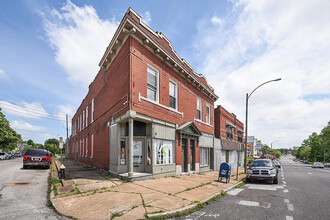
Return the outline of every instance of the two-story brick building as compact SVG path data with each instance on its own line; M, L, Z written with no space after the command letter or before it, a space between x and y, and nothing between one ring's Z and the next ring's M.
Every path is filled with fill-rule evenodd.
M215 119L215 126L214 133L216 138L220 139L221 143L221 161L226 162L231 164L232 168L237 168L238 152L239 154L239 166L243 166L244 162L244 154L243 149L244 151L243 140L243 134L244 126L242 122L238 120L235 114L228 112L225 108L219 105L214 109Z
M72 120L72 133L69 144L69 157L82 162L107 170L114 174L130 178L148 175L157 176L173 175L189 172L213 169L215 165L214 150L220 151L220 142L215 144L214 131L214 102L219 98L208 84L204 76L196 73L188 63L177 55L168 39L161 33L154 31L144 24L140 16L130 8L129 8L118 27L99 64L100 69L94 80L89 86L89 91L79 107Z

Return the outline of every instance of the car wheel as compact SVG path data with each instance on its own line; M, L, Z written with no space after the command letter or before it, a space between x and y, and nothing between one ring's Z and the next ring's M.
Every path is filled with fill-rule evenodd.
M27 165L23 165L23 169L27 169Z
M251 179L250 178L246 178L246 182L249 183L251 182Z
M278 184L278 178L277 178L273 180L273 184Z

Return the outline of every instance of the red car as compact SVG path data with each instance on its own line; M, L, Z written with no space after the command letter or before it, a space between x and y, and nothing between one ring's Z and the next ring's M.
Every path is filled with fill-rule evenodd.
M17 157L22 157L22 154L20 153L15 153L14 156Z
M45 167L49 169L52 161L52 158L48 151L44 149L39 149L31 148L27 150L23 158L23 169L25 169L29 166L41 166Z

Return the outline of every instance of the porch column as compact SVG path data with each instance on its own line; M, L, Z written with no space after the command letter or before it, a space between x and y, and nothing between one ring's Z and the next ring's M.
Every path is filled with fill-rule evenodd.
M128 164L128 177L132 177L133 175L133 118L129 118L128 120L129 124L129 139L128 143L129 147Z

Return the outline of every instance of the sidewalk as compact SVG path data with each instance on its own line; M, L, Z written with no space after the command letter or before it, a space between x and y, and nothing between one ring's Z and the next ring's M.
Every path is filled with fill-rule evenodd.
M66 180L63 180L64 186L63 188L59 182L57 185L57 193L51 192L51 201L56 210L64 215L79 219L108 219L112 218L119 219L143 219L147 217L155 217L166 216L166 214L173 214L179 210L182 212L188 209L194 209L201 203L205 202L220 194L225 190L235 185L245 178L244 172L244 168L239 168L239 180L236 182L236 169L232 170L232 175L230 183L221 182L217 182L218 176L218 171L208 172L200 174L195 174L132 182L125 182L110 176L107 172L96 169L72 160L63 159L63 163L66 167ZM60 161L56 161L58 165Z

